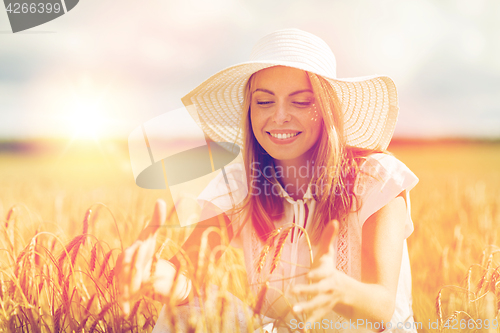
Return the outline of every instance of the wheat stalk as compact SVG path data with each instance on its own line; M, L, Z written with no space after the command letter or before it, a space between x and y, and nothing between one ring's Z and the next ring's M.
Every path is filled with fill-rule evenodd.
M129 321L133 319L136 315L139 308L140 304L142 300L143 299L139 299L134 305L128 317L128 319Z
M112 253L112 250L109 250L104 257L104 259L101 265L100 270L99 279L102 276L106 268Z
M84 329L85 326L88 320L91 316L92 315L86 315L84 319L81 321L76 330L78 332L83 332L81 331L85 332Z
M9 224L10 221L12 217L15 212L15 206L12 206L9 210L6 216L5 227L8 228Z
M16 259L15 264L15 268L14 273L16 277L19 277L19 271L21 268L21 262L26 254L26 252L24 249L18 256Z
M276 236L282 231L282 227L273 231L269 236L266 241L266 244L261 252L258 262L257 269L257 273L260 274L265 264L266 259L271 247L274 243Z
M62 314L63 309L62 306L58 308L54 315L54 332L58 333L61 332L60 322Z
M90 259L89 266L90 271L93 272L95 268L97 256L97 243L95 243L93 247L92 247Z
M90 333L94 332L96 328L99 323L99 321L103 320L105 315L114 304L115 303L109 303L105 305L99 313L95 320L94 321L89 330Z
M282 233L279 238L277 244L273 258L271 265L271 267L270 274L274 273L273 272L277 267L280 261L281 256L285 242L290 232L293 228L292 226L289 227L285 229L287 230L282 230Z
M441 300L442 292L443 288L439 290L436 302L436 308L438 315L440 325L439 326L439 331L441 332L443 328L443 323L442 308L442 304Z
M451 322L459 316L457 315L461 312L459 311L454 311L446 320L445 325L444 323L444 327L449 327L450 322Z
M150 275L151 277L155 276L157 264L160 257L160 252L156 252L152 259L152 261L150 271Z
M466 297L467 305L469 304L470 300L470 294L471 282L472 266L471 266L468 271L466 277L466 285L467 293Z
M79 248L82 243L85 239L86 235L79 235L75 237L64 247L64 248L58 259L58 265L60 269L60 273L62 274L62 268L64 264L64 261L67 256L69 256L70 251L71 251L75 248L76 253L73 254L72 259L72 263L71 267L74 267L74 264L73 259L76 259L76 256L79 250ZM60 278L62 277L60 274ZM60 281L61 283L61 278Z
M85 215L83 222L83 226L82 235L84 235L88 234L89 224L89 219L91 215L92 211L91 209L88 209Z
M261 312L263 304L264 304L266 294L269 287L269 282L266 281L264 285L261 288L261 289L258 294L257 299L256 306L255 304L254 311L257 315L258 314Z
M114 276L114 268L112 268L109 273L107 277L107 288L112 285Z
M485 272L482 277L478 286L477 291L479 294L482 291L484 286L486 286L487 288L488 281L490 277L490 270L492 262L493 257L491 254L488 258L487 264L485 270Z
M86 313L90 313L90 310L93 302L95 298L96 294L94 293L90 298L85 308L86 309Z
M217 227L212 226L208 228L202 233L201 241L198 258L198 262L196 274L196 281L202 281L202 274L204 273L205 269L205 258L206 258L205 254L207 250L208 246L208 238L210 233L213 232L217 233L220 237L220 231Z

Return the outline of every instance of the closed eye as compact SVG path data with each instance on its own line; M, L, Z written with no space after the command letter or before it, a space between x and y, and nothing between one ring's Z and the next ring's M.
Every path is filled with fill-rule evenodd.
M275 102L271 101L257 101L257 105L269 105Z
M301 107L307 107L311 106L312 102L308 101L302 102L295 101L297 102L291 102L295 105Z

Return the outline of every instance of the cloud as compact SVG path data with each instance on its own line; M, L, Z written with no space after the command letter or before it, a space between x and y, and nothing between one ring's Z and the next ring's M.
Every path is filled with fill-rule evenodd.
M252 45L265 34L280 28L297 27L318 35L330 45L337 57L339 78L385 73L394 79L399 89L401 111L398 128L425 135L456 123L451 130L470 135L464 129L472 126L479 134L500 118L499 104L496 100L500 71L500 44L498 38L500 23L495 16L496 0L441 2L425 0L398 1L263 1L200 0L139 2L135 0L108 1L85 0L66 15L33 30L50 31L55 33L0 34L0 102L2 123L12 125L12 131L0 126L0 135L14 132L29 135L25 125L19 122L20 114L38 120L28 131L50 134L55 133L52 120L48 121L46 115L56 119L64 113L60 106L66 94L81 94L76 83L83 77L89 77L97 91L107 90L108 116L116 120L117 135L127 136L129 130L152 117L179 107L181 97L217 71L248 59ZM8 30L7 16L0 10L0 30ZM418 117L432 119L436 129L432 131L425 121L416 121Z

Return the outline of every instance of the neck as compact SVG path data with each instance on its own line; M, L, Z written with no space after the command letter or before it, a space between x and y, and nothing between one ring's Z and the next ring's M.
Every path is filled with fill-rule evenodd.
M274 160L276 177L277 179L288 194L295 200L302 199L307 190L310 181L313 175L313 168L314 164L311 157L312 152L309 152L295 159L287 160Z

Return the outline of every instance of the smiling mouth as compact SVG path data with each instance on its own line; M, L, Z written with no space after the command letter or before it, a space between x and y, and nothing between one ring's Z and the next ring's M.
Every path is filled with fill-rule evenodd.
M283 140L291 138L296 136L302 132L286 133L273 133L267 132L268 134L274 138L280 139Z

